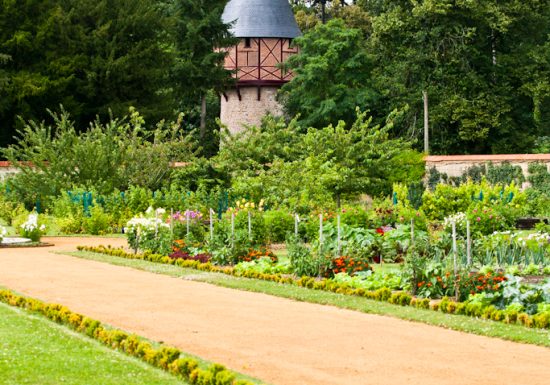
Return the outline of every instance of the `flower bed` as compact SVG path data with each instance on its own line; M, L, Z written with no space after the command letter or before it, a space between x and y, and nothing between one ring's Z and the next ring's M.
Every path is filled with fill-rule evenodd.
M406 292L400 291L395 292L386 287L375 290L366 290L362 288L354 288L346 283L339 282L333 279L316 279L312 277L305 277L298 278L286 275L260 273L255 271L243 270L228 266L223 267L191 260L174 260L167 256L149 253L137 254L128 253L122 249L101 246L97 247L79 246L78 250L100 253L123 258L147 260L152 262L176 265L185 268L192 268L204 271L214 272L241 277L258 279L308 288L318 290L330 291L341 294L359 296L374 300L383 301L404 306L410 306L453 314L461 314L513 324L518 324L530 327L545 329L550 328L550 309L543 308L541 312L531 315L525 312L514 309L506 310L499 310L489 302L477 301L455 302L446 297L441 301L431 301L427 298L415 298Z

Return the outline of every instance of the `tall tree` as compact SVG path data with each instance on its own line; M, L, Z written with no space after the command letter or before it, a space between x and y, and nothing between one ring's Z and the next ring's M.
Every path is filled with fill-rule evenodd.
M374 75L378 82L378 87L385 98L384 103L389 110L406 104L411 107L408 119L408 132L399 132L400 135L420 136L422 111L422 91L427 91L430 98L430 117L433 130L431 146L435 153L517 152L530 150L538 130L534 117L534 100L525 90L525 85L534 77L531 53L543 44L549 31L548 2L541 0L526 2L518 0L490 0L478 2L446 0L402 1L365 1L359 2L373 16L373 31L369 49L377 58Z
M231 73L223 68L225 54L223 48L236 44L238 40L232 37L229 31L229 26L222 21L221 16L227 0L172 0L172 13L175 19L175 49L177 57L173 72L173 84L178 98L186 110L191 106L200 105L200 138L204 145L207 141L207 95L213 91L216 96L212 104L219 104L217 96L226 88L231 81ZM209 120L211 129L217 114L211 114Z
M348 28L342 20L335 19L324 25L319 25L303 36L296 39L296 43L300 48L300 52L287 60L286 67L295 73L292 81L284 85L281 90L281 96L286 112L291 116L300 114L299 123L305 127L322 127L343 120L348 123L352 123L355 119L355 108L369 109L373 104L377 96L372 87L372 61L366 53L362 30Z
M25 119L48 119L47 109L61 104L74 116L78 126L83 127L97 115L108 116L109 110L118 115L124 114L130 105L137 107L151 122L174 113L175 105L168 87L168 73L173 61L173 54L167 48L170 44L165 31L170 18L161 12L160 3L154 0L35 0L19 1L5 0L0 8L0 52L11 56L11 60L5 65L8 85L2 88L2 102L0 108L0 128L5 137L13 134L21 116Z

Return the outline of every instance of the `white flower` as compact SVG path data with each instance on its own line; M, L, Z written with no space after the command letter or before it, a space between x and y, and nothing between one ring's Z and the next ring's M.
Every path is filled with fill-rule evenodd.
M166 213L166 210L163 208L158 208L156 209L156 213L159 217L160 216Z
M444 218L444 227L447 228L451 228L453 222L455 223L457 228L465 227L467 219L466 214L462 212L461 212L456 213L456 214L448 216L449 217Z
M28 217L26 222L21 225L21 228L26 232L32 232L38 229L38 214L34 213L30 213Z

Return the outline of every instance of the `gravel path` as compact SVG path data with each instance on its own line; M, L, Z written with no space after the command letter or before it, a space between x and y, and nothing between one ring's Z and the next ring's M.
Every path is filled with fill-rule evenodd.
M550 381L550 349L473 335L391 318L284 299L261 294L239 291L51 253L56 250L74 250L78 244L124 244L124 239L50 238L55 247L40 249L0 249L0 285L46 301L60 303L77 312L157 341L163 341L206 359L217 362L275 385L434 384L469 384L498 385L513 384L548 385Z

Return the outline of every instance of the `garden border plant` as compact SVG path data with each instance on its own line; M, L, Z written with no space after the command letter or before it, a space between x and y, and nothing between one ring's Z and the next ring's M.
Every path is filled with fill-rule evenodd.
M38 313L53 321L90 337L113 349L124 352L140 359L151 365L169 372L193 385L255 385L250 381L236 378L236 374L223 366L215 363L204 369L200 368L197 360L190 357L179 357L184 354L179 349L168 346L153 347L145 338L110 327L98 321L72 311L63 305L43 302L39 300L19 295L7 289L0 289L0 301L11 306L21 308L34 313Z
M439 301L417 298L403 291L392 292L388 287L372 291L352 288L345 284L337 283L330 279L318 280L312 277L306 277L296 278L279 274L268 274L251 271L240 271L230 266L217 266L192 260L172 259L167 256L149 253L135 254L127 252L121 248L115 248L103 246L94 247L88 246L79 246L77 250L91 252L129 259L136 259L194 269L202 271L220 273L237 277L250 278L297 286L317 290L328 291L351 296L357 296L398 305L444 312L442 313L463 315L512 324L519 324L529 328L550 329L550 313L541 313L532 316L526 313L508 312L497 309L493 306L485 306L480 302L469 303L453 301L446 297Z

